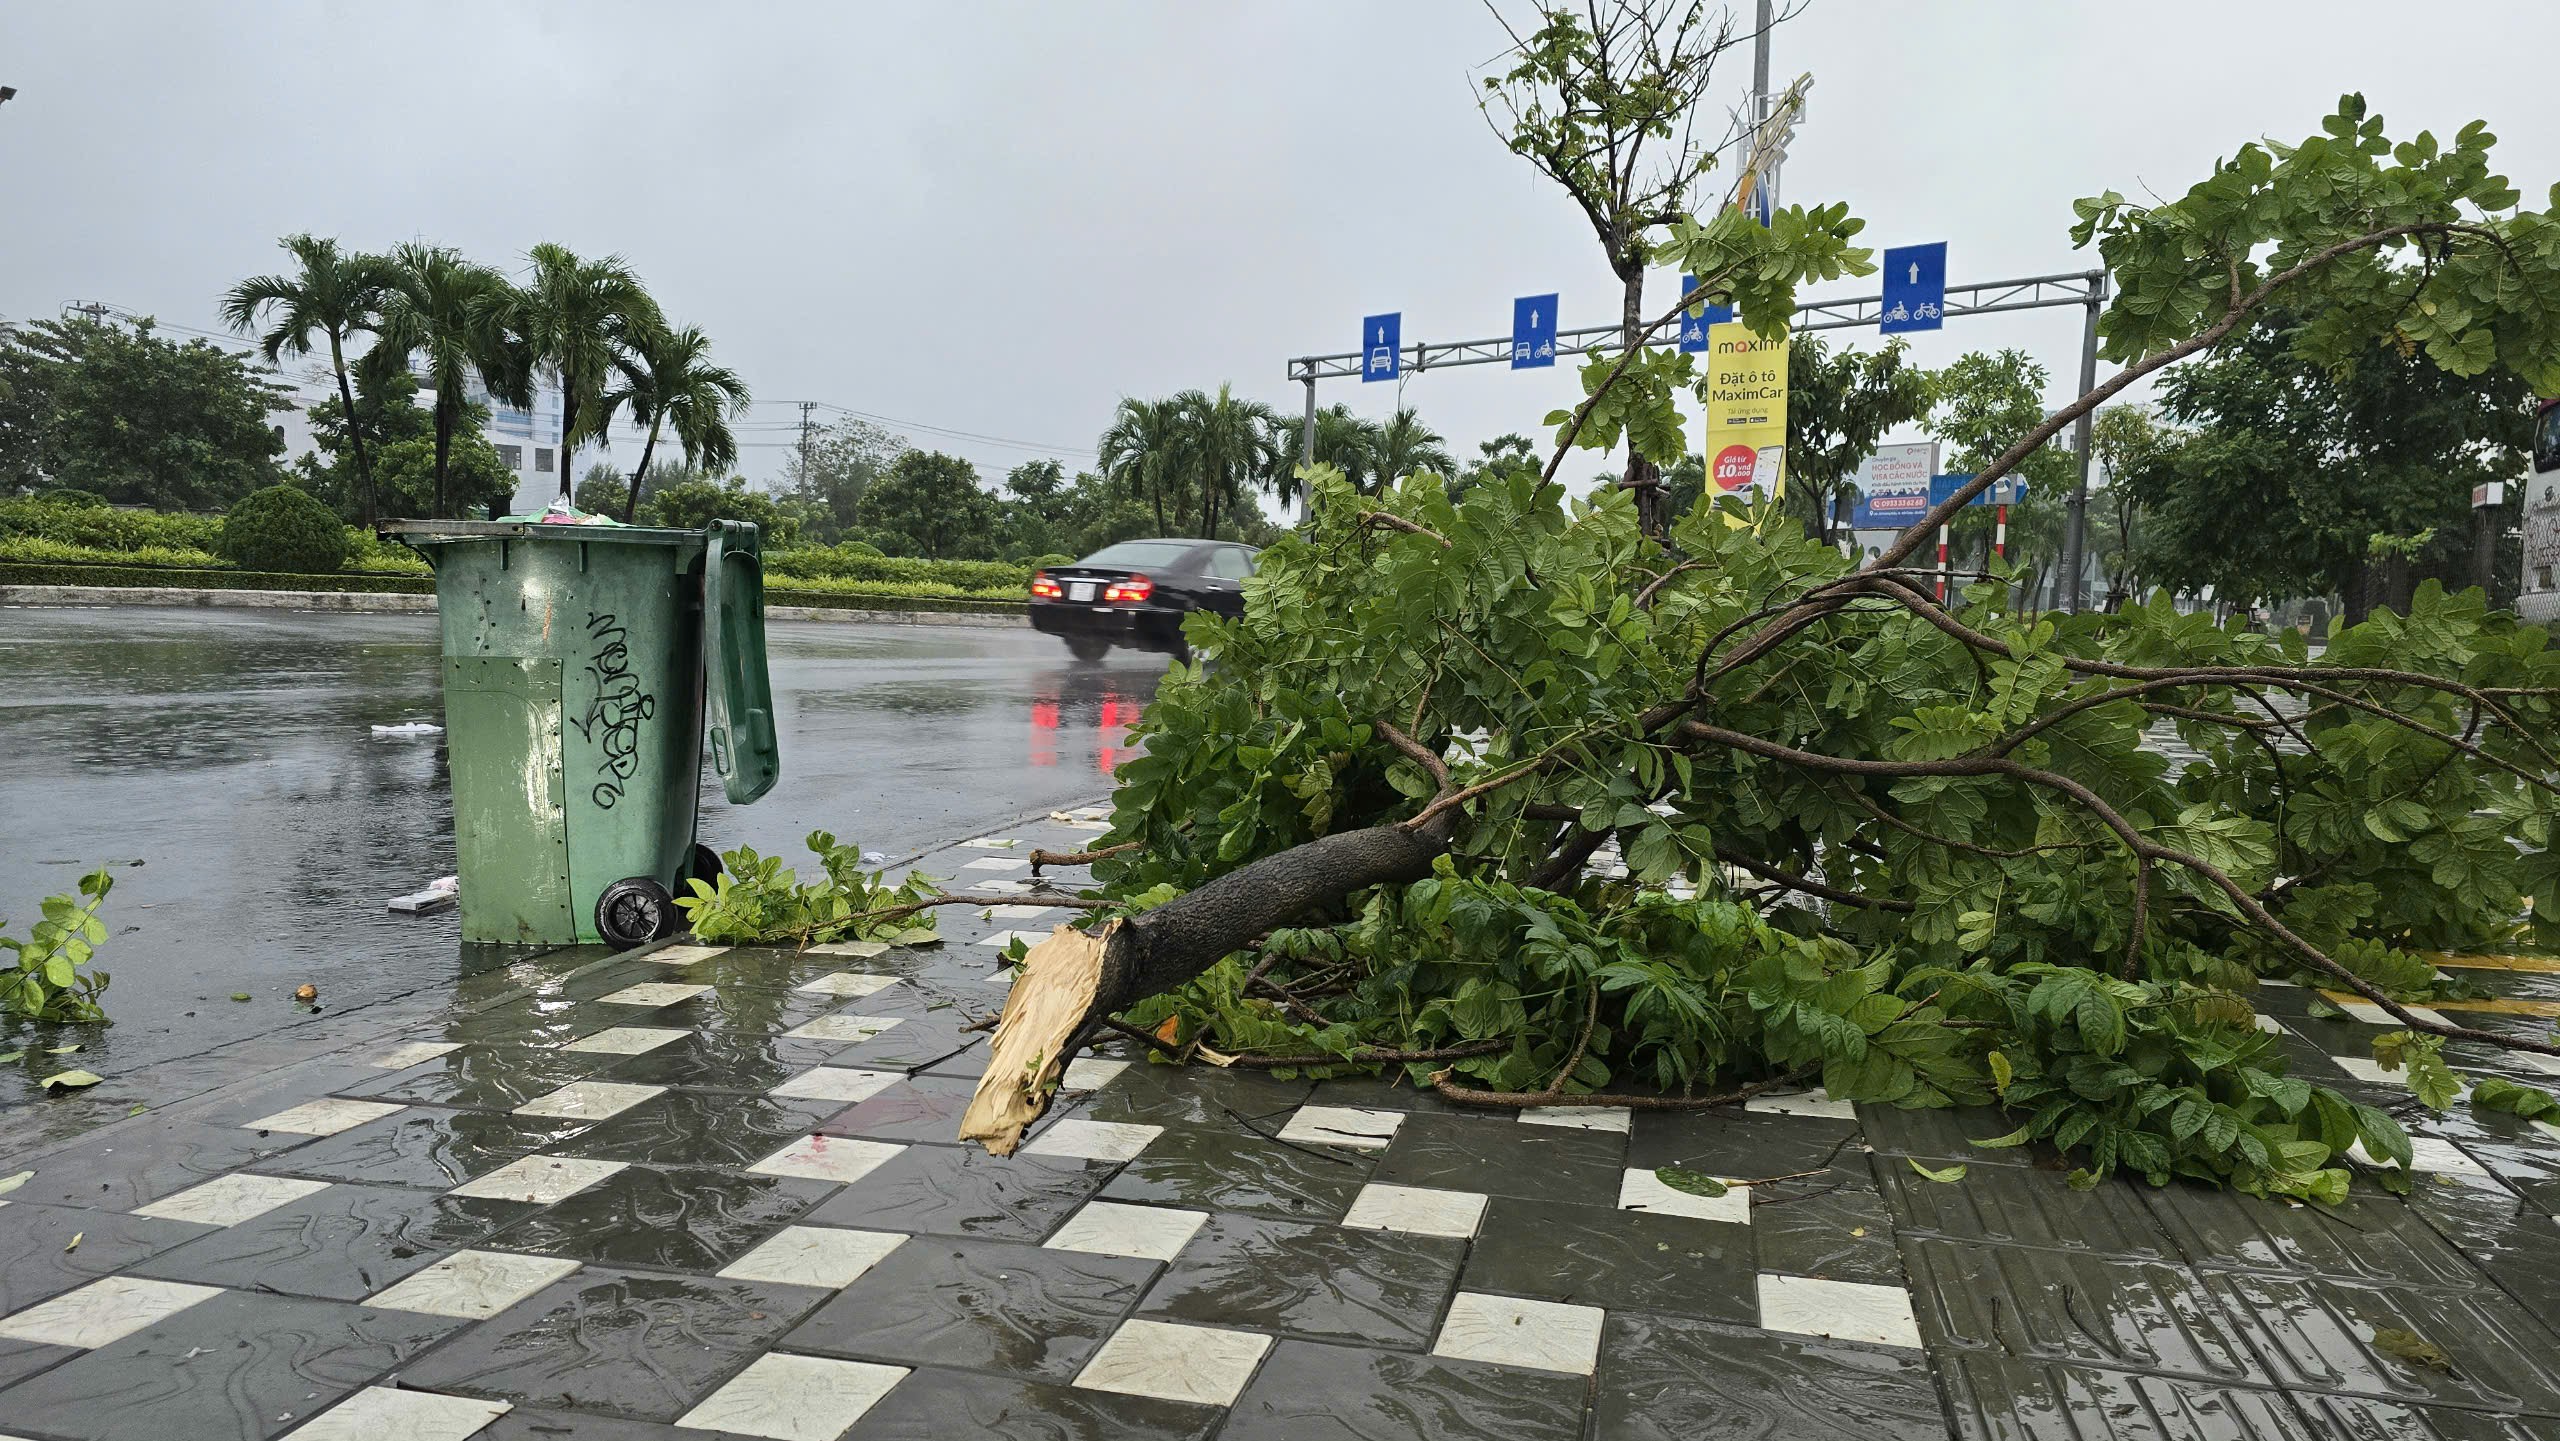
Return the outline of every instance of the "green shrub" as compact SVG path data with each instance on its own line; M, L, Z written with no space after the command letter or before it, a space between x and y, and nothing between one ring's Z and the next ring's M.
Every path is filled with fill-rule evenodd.
M222 521L219 516L69 504L33 498L0 501L0 536L29 536L126 553L151 545L218 552Z
M1028 589L1030 567L998 561L966 561L884 556L866 545L853 543L831 547L807 546L773 550L764 557L768 575L934 585L946 593L1006 590L1018 594Z
M348 549L344 570L375 574L432 575L432 569L422 556L407 545L394 541L385 541L366 531L348 527Z
M32 498L40 502L82 508L101 508L110 504L105 497L94 492L71 487L56 487L38 491Z
M303 574L328 574L340 570L349 550L347 529L327 506L308 493L290 485L277 485L257 491L234 504L221 523L221 553L242 569Z
M60 541L38 536L0 535L0 560L52 564L95 564L200 568L221 566L224 562L214 553L190 547L147 545L127 552Z
M886 554L876 546L866 541L850 540L841 542L834 548L846 554L876 557L882 557Z

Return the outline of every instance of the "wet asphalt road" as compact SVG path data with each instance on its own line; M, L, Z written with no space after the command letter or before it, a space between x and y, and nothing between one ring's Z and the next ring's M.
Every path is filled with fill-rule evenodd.
M309 981L333 1012L452 981L460 963L454 912L416 919L388 914L384 901L455 869L442 739L374 739L371 725L441 718L433 617L210 610L0 608L0 918L0 932L22 936L41 895L68 890L96 862L118 861L101 963L114 979L104 999L117 1024L93 1037L78 1062L103 1073L193 1053L300 1019L286 997ZM1104 792L1125 737L1163 669L1162 658L1123 653L1101 666L1076 666L1055 642L1024 629L774 622L769 633L784 771L776 790L751 807L732 807L706 785L702 837L720 850L743 843L805 861L802 838L819 827L894 857ZM67 1063L38 1053L0 1069L0 1105L26 1096L25 1077ZM32 1032L0 1027L0 1049L17 1049Z

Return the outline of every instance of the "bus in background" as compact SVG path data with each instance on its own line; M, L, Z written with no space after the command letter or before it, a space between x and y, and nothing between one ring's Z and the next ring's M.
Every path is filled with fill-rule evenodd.
M2522 504L2524 572L2517 602L2517 613L2526 620L2547 625L2560 620L2560 398L2541 400L2534 419L2530 451L2530 469Z

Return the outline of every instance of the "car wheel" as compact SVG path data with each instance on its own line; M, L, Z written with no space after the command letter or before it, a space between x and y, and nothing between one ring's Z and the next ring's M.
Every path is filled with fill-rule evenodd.
M1070 636L1065 639L1070 652L1077 661L1085 663L1096 663L1104 660L1112 646L1107 639L1090 636Z

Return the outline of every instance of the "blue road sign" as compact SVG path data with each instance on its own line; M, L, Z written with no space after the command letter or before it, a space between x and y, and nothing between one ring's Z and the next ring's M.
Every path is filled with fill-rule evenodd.
M1556 320L1559 312L1559 295L1551 294L1515 298L1511 362L1513 369L1548 367L1554 365Z
M1363 363L1362 378L1364 382L1394 380L1400 376L1400 312L1366 316L1363 322Z
M1882 265L1883 293L1879 329L1883 335L1943 328L1946 282L1946 242L1886 249Z
M1925 496L1919 492L1915 483L1882 484L1858 497L1851 525L1856 529L1905 529L1973 480L1974 473L1930 475ZM1993 484L1967 502L1967 508L1991 504L2020 504L2028 491L2025 481L2008 477Z
M1680 318L1678 348L1681 352L1702 353L1708 349L1708 327L1733 320L1733 308L1728 305L1709 305L1684 312ZM1683 296L1697 286L1696 277L1684 274L1681 279Z

